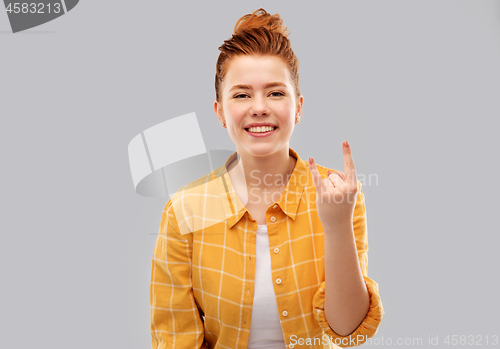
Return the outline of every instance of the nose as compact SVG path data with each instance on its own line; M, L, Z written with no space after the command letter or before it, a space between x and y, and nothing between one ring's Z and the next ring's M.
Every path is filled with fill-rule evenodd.
M266 116L270 115L270 109L265 96L255 96L252 100L251 111L251 115L256 116Z

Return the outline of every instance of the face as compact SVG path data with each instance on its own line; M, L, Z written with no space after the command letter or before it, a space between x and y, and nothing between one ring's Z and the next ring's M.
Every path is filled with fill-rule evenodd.
M289 141L298 117L300 121L303 101L302 95L297 102L289 70L285 64L279 57L263 56L238 56L231 61L221 88L221 103L214 102L214 109L221 124L225 123L230 137L236 145L238 153L245 153L249 155L258 157L270 155L284 149L288 155ZM255 134L256 129L249 129L253 124L267 124L272 125L273 131Z

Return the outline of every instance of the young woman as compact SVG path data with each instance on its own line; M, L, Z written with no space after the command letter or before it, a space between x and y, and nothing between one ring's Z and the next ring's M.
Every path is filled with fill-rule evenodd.
M180 189L168 202L163 212L153 258L151 285L151 324L152 348L328 348L360 345L375 334L384 313L379 295L377 283L367 277L367 239L364 198L361 185L357 178L349 144L343 143L344 173L317 165L313 159L303 160L288 144L294 128L300 122L304 99L299 90L298 60L293 52L280 16L260 9L241 18L236 24L233 36L219 48L221 52L216 67L214 111L238 149L220 168Z

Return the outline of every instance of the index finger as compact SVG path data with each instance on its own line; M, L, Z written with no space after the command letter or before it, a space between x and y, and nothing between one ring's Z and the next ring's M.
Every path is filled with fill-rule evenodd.
M344 174L345 172L347 178L346 182L350 183L352 185L357 186L357 177L354 164L352 157L351 147L347 141L343 142L343 148L344 170Z

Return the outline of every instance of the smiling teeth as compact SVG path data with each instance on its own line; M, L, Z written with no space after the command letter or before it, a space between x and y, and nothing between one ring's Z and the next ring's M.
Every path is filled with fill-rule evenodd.
M248 129L250 131L248 132L256 133L260 133L272 131L275 128L273 127L268 126L264 127L252 127Z

